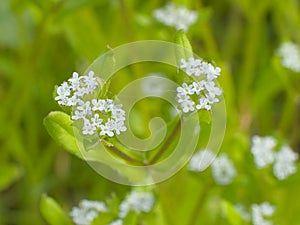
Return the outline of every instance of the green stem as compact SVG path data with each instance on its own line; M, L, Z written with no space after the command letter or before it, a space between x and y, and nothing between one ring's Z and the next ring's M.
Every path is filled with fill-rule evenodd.
M178 132L180 127L181 127L181 120L179 119L171 133L165 142L159 150L157 154L147 163L142 162L136 159L125 153L117 147L114 145L104 140L100 140L105 144L106 149L110 151L121 158L130 163L137 165L142 165L144 166L153 164L159 160L160 158L168 148L174 139Z
M207 184L209 185L205 186L203 190L200 194L198 198L194 209L191 215L190 219L188 223L188 225L192 225L196 224L199 213L204 205L204 202L207 195L211 187L211 184Z
M130 163L137 165L143 165L145 164L138 160L137 160L134 158L125 153L119 149L115 146L111 144L109 144L106 142L105 141L106 145L106 149L110 151L116 155L117 155L121 158Z
M125 1L123 0L119 0L121 8L121 10L124 20L124 24L127 32L126 33L128 37L129 42L134 40L133 30L131 24L130 18L128 12Z
M179 129L181 126L181 120L179 119L175 127L170 135L166 141L162 146L156 155L151 159L149 165L153 164L159 160L159 159L167 149L174 139L174 138L179 130Z
M286 99L284 103L282 111L281 116L279 123L279 127L283 135L289 132L289 130L292 126L292 124L294 124L293 118L295 114L296 108L293 96L287 93Z
M300 129L299 125L300 119L299 113L300 115L300 97L299 95L295 95L294 106L295 107L293 121L294 126L293 127L291 131L291 138L290 142L291 146L297 148L300 143L299 144L300 133Z

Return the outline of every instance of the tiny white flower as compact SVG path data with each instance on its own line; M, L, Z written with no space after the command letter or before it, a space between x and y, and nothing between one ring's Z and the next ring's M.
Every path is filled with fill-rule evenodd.
M218 87L217 87L215 82L211 81L207 81L209 82L205 82L205 87L208 93L208 95L212 97L213 98L217 97L215 96L220 96L222 94L222 90Z
M203 150L202 150L194 154L190 160L188 167L189 170L192 171L200 172L205 170L212 162L213 160L216 156L211 150L207 149Z
M97 114L93 114L95 115L91 118L92 126L99 128L101 125L103 121L104 120L100 118L99 114L95 113Z
M202 61L201 59L195 59L191 57L190 57L187 62L185 59L181 59L181 63L180 68L185 70L183 71L185 71L187 75L192 76L192 75L196 76L196 77L201 75L201 68L200 68Z
M95 90L98 85L97 79L98 78L94 77L94 73L93 71L89 71L89 72L87 76L83 76L83 80L85 84L85 89L86 87L85 93L88 94L94 92Z
M274 174L279 180L283 180L285 179L292 174L296 173L297 169L295 162L298 158L298 154L293 151L289 146L284 145L280 150L275 156L275 163L273 169Z
M67 82L63 82L62 85L57 88L57 93L60 95L69 96L71 92L71 87L69 86Z
M215 182L220 185L229 185L233 180L237 173L234 167L232 160L229 159L227 155L228 154L223 153L215 159L212 164L212 172Z
M264 202L260 204L253 204L251 208L252 208L252 219L253 225L271 225L274 223L271 221L266 219L266 217L270 217L274 214L275 210L275 207L271 205L271 204L267 202Z
M75 110L72 116L72 120L86 119L85 118L86 115L85 112L77 110Z
M67 80L71 83L71 86L72 90L77 91L80 87L80 80L81 78L77 72L73 72L72 77Z
M165 7L158 9L154 10L153 13L153 17L158 21L168 26L174 27L178 30L182 29L186 32L190 26L196 22L198 17L198 13L195 11L186 9L185 7L181 6L176 6L176 5L172 3L168 3Z
M112 118L116 120L117 121L125 121L125 112L122 108L122 105L120 104L115 106L114 106L111 112Z
M107 112L111 112L115 106L114 103L115 102L111 99L107 99L105 103L105 111Z
M79 207L73 207L71 213L70 211L70 215L72 218L73 222L77 225L90 225L95 218L97 217L99 212L105 212L108 210L107 209L106 205L102 202L92 201L87 200L83 200L79 203Z
M90 209L94 209L99 212L105 212L107 211L107 207L106 207L105 203L97 201L93 201L84 199L84 200L81 201L79 205L82 208Z
M87 211L87 210L76 207L73 207L71 213L70 211L70 215L72 218L73 222L77 225L90 225L93 220L97 217L97 213L94 211Z
M88 116L86 115L91 115L92 113L92 109L90 105L91 105L90 101L86 101L86 102L81 103L76 109L80 111L85 115Z
M194 111L195 109L194 104L195 106L195 102L189 99L185 101L182 101L181 103L182 111L185 113Z
M184 83L179 87L177 87L177 93L181 94L190 95L194 94L193 85L188 85L185 83Z
M115 128L115 121L110 119L108 119L108 121L104 124L106 125L101 124L100 127L101 130L99 134L101 136L108 135L109 137L113 137L114 135L113 131Z
M57 92L57 96L55 98L56 102L57 100L59 104L68 106L69 96L71 93L71 88L66 81L61 84L62 85L58 87L56 91Z
M75 93L71 98L68 99L68 101L67 105L70 106L76 106L84 103L83 102Z
M120 204L119 209L119 217L122 218L126 217L126 215L131 211L135 211L138 215L142 212L147 213L149 213L153 207L155 202L155 199L152 193L148 192L143 192L133 191L128 195L127 195L124 201Z
M106 101L103 99L92 99L92 106L93 104L92 109L94 111L99 111L103 113L105 112L106 108Z
M190 96L186 94L182 93L177 93L178 102L181 103L186 101L191 100Z
M204 80L203 80L199 82L193 82L192 84L194 93L197 95L200 95L201 91L204 91L205 89L205 85L206 81Z
M196 107L199 111L200 109L211 110L211 105L209 103L208 99L206 97L202 96L201 95L198 101L198 105L197 103Z
M205 76L208 81L211 81L219 77L220 75L221 70L219 67L215 67L211 64L202 60L203 59L196 59L192 57L190 57L187 62L185 59L181 59L181 63L180 68L184 70L185 71L187 75L191 76L198 77L202 75L206 75Z
M127 130L126 126L125 126L123 121L116 121L114 125L114 130L117 135L118 135L122 132L125 132Z
M252 141L251 153L253 154L255 163L257 168L260 169L264 168L274 162L275 156L274 147L275 147L277 143L276 139L270 136L262 137L257 136L253 136Z
M91 135L95 134L96 130L96 128L88 119L84 119L84 124L82 128L82 133L85 135Z
M81 98L85 96L87 93L86 88L81 86L76 90L76 95Z
M206 97L208 104L209 102L210 107L215 103L219 102L219 99L216 97L212 95L211 96L209 92L207 95L206 93Z
M207 79L208 80L210 81L219 77L220 75L221 69L218 67L214 67L212 64L204 62L202 64L202 73L206 75Z
M286 42L281 45L278 50L278 54L281 58L281 62L283 66L295 72L299 73L300 71L300 46L295 44L291 42Z

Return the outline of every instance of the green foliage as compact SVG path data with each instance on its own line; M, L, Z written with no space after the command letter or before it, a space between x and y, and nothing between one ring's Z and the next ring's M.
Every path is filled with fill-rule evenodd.
M0 167L0 191L1 191L7 188L11 185L17 180L19 179L22 174L22 173L21 169L16 166L17 165L9 164L5 162L6 163L1 164Z
M224 217L225 215L228 219L230 225L240 225L245 224L245 223L241 216L230 202L226 201L223 201L222 204L222 209L224 213Z
M176 56L178 61L180 62L181 59L183 59L187 60L191 57L193 57L193 50L188 38L183 30L179 30L175 35L175 43L181 47L177 48L176 49Z
M177 43L185 49L177 48L177 58L187 58L194 53L223 69L219 81L224 93L227 115L227 128L221 151L228 153L239 173L233 183L227 186L217 186L212 177L210 168L201 173L193 173L184 168L170 179L155 186L157 201L152 213L137 215L131 212L126 220L128 224L171 225L213 225L218 224L239 225L244 223L234 207L235 203L242 203L247 207L254 203L269 201L276 206L274 225L300 224L299 206L300 196L299 191L300 183L299 162L297 166L298 172L284 181L279 181L273 176L272 167L257 171L250 150L252 135L273 135L279 140L290 145L296 152L300 153L300 120L299 115L300 75L283 67L275 49L284 41L293 41L299 44L300 17L298 1L263 0L259 1L243 0L173 1L199 12L198 21L185 33L166 26L152 19L152 10L164 6L167 1L111 0L76 0L55 1L29 0L25 1L1 0L0 5L0 159L0 225L13 224L72 224L66 210L61 208L56 201L70 209L82 199L104 199L112 195L106 202L111 210L109 214L100 214L93 224L105 224L116 219L120 202L128 192L129 188L106 180L93 171L82 158L77 145L70 116L62 112L51 96L54 87L71 76L73 70L83 74L95 58L107 51L108 45L112 48L133 41L154 39ZM134 78L161 71L178 82L182 80L176 68L170 68L155 64L135 65L118 72L114 78L105 82L98 96L112 96ZM148 123L153 116L162 115L168 124L167 137L174 126L168 105L148 98L132 111L131 123L137 136L145 138L149 135ZM210 112L204 111L199 114L202 134L197 149L202 149L207 142L211 117ZM98 70L108 76L114 69L114 56L108 54L105 62ZM155 151L148 154L131 155L143 160L146 156L153 157ZM124 175L133 171L121 170ZM48 197L42 193L49 193L53 198ZM170 154L170 148L164 154ZM145 174L136 174L137 178Z
M70 220L68 216L65 214L63 210L56 201L52 198L47 196L48 195L43 195L41 199L40 205L40 209L43 216L49 225L58 225L56 224L65 225L71 225L73 224Z
M48 132L53 139L66 150L80 158L82 157L79 150L74 133L72 124L73 122L70 117L70 116L62 112L58 111L54 112L52 112L48 114L48 115L44 120L44 124Z

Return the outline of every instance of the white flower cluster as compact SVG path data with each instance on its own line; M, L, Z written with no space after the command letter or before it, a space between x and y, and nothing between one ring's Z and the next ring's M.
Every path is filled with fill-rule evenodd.
M119 218L106 225L123 225L123 218L125 218L130 211L134 211L136 214L145 213L149 213L152 209L155 203L155 199L152 193L148 192L133 191L129 193L119 206ZM72 211L69 213L72 218L73 222L77 225L90 225L93 221L98 216L99 212L107 213L109 210L104 202L86 200L83 200L79 203L79 207L73 207Z
M214 179L217 184L222 185L229 185L233 180L237 173L232 161L228 158L227 154L223 153L220 156L216 157L216 156L211 150L207 149L205 149L194 154L191 159L188 168L191 171L200 172L206 169L212 161L212 174Z
M168 3L168 4L163 7L164 8L157 9L153 11L153 17L158 21L168 26L174 27L178 30L183 29L181 30L187 31L190 26L196 22L198 18L198 14L196 11L190 10L182 6L176 6L176 5L172 3Z
M220 185L228 185L232 182L234 178L237 174L236 170L232 161L228 157L225 153L223 153L218 157L216 158L212 164L212 172L215 182Z
M273 223L271 220L267 219L274 215L275 209L275 207L268 202L264 202L260 204L252 204L251 207L251 211L250 213L246 210L244 206L240 204L236 205L235 208L240 214L243 219L248 222L251 220L253 225L272 225Z
M99 129L99 136L107 135L111 138L115 134L119 135L122 132L126 131L126 128L124 124L125 118L125 112L122 108L122 104L115 105L113 100L109 99L92 99L91 101L87 101L77 107L74 111L72 118L74 120L83 119L84 124L82 128L82 133L85 135L94 135Z
M295 164L298 158L298 154L293 151L289 146L285 145L282 146L279 151L275 152L275 146L278 144L275 138L269 136L265 137L254 136L252 139L252 144L251 151L254 157L254 161L258 170L266 167L269 165L273 164L273 172L276 178L280 180L284 180L289 176L297 172L297 168Z
M184 83L179 87L177 89L177 99L181 106L184 113L192 111L203 109L207 110L211 110L211 106L219 101L218 95L219 97L222 93L222 90L216 86L215 80L220 74L221 70L219 67L215 67L211 64L204 61L200 59L189 58L188 62L181 58L181 63L180 68L184 70L188 76L192 76L194 79L202 78L202 80L193 82L188 84Z
M59 102L57 103L64 106L75 106L83 103L82 97L86 95L87 94L93 93L98 85L97 78L94 77L94 72L90 71L87 76L81 76L76 72L73 73L72 77L68 79L68 82L64 82L57 88L56 93L57 91L57 95L54 99Z
M77 225L90 225L93 220L97 217L99 212L106 212L107 210L105 203L96 201L84 200L83 200L79 203L79 207L73 207L71 213L70 211L70 215L72 218L73 222Z
M274 214L275 210L275 207L271 205L271 204L267 202L264 202L260 204L254 204L251 206L252 212L252 219L253 225L271 225L274 223L271 221L266 219L265 217L270 217Z
M207 149L199 151L193 155L189 162L188 169L191 171L199 172L203 171L209 166L216 156L211 150Z
M119 209L119 217L122 218L126 217L126 216L130 211L134 211L138 214L140 214L142 212L146 213L150 212L153 207L154 203L155 203L155 199L152 193L148 192L143 192L133 191L128 195L127 195L124 201L120 204Z
M55 99L60 105L67 106L73 106L73 112L72 119L73 121L83 119L82 134L87 135L93 135L97 133L101 136L105 136L106 135L110 137L114 136L116 134L118 135L122 132L126 131L126 128L124 124L125 118L125 112L122 108L121 104L116 105L112 99L100 99L84 100L83 97L88 94L95 92L99 84L96 77L94 77L94 72L90 71L87 76L79 76L78 73L74 72L72 78L68 79L68 82L63 82L57 89L57 95Z
M251 151L254 157L254 161L258 169L261 169L266 167L274 162L275 157L274 153L274 149L277 144L277 143L276 139L270 136L262 137L255 135L252 139L252 144Z
M278 54L281 58L281 60L282 66L283 66L295 72L300 72L300 47L297 45L291 42L286 42L281 45L278 50Z
M295 162L298 158L298 154L293 151L289 146L286 145L285 144L275 156L275 163L273 167L273 172L276 177L280 180L283 180L288 177L288 176L297 172L297 168L295 164Z

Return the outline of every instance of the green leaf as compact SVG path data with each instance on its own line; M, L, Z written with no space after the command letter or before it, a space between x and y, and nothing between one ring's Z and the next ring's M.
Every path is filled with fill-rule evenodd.
M0 191L1 191L7 188L21 176L21 171L17 166L5 163L1 163L0 166Z
M107 213L99 212L97 217L92 221L91 225L105 225L109 224L115 220L116 220L115 216L110 213Z
M110 197L107 200L106 198L106 203L108 207L109 208L111 213L115 215L118 215L119 211L119 207L120 201L116 195L115 193L112 193Z
M43 195L41 199L40 205L40 209L43 217L47 222L48 224L53 225L73 225L73 224L69 218L64 212L60 206L54 199L47 196L48 195Z
M131 224L137 224L138 220L137 221L138 217L135 211L132 210L131 209L123 220L123 224L127 225L128 223L128 225Z
M98 97L99 98L106 98L108 93L111 82L111 79L108 79L106 82L102 80L102 85L100 93ZM100 77L99 79L101 79Z
M179 30L176 34L175 37L175 42L178 46L176 49L176 57L179 63L182 58L186 60L188 60L188 58L193 57L193 50L190 43L188 38L184 32L183 30Z
M227 218L230 225L240 225L244 224L244 220L231 203L227 201L223 201L222 204L222 209L226 217Z
M151 213L144 214L145 219L149 225L157 225L155 224L163 225L167 225L168 223L166 222L164 212L160 204L156 204L154 208Z
M65 149L72 154L73 154L82 159L82 156L79 149L74 135L71 117L65 113L58 111L53 111L55 112L50 112L44 120L44 124L50 136L61 146Z

